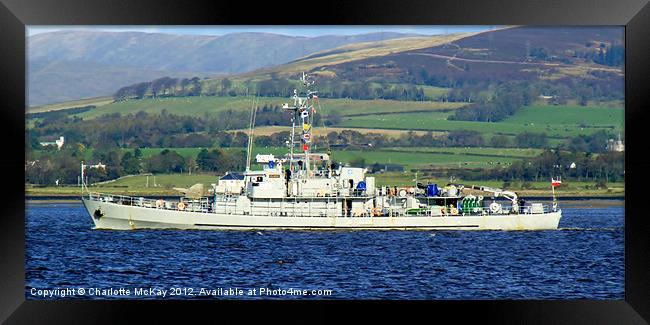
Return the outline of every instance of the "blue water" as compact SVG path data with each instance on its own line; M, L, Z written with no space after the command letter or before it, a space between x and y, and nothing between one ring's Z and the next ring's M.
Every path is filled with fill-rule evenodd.
M26 214L26 299L62 299L61 293L46 297L44 289L85 289L85 295L67 293L66 299L386 299L624 299L624 207L618 206L564 208L559 230L518 232L490 231L193 231L167 230L115 231L96 230L80 203L48 203L44 204L28 204ZM167 289L166 297L134 293L137 288ZM276 291L269 295L260 295L259 288ZM242 295L232 295L231 289L241 289ZM310 295L297 295L298 291L307 290ZM315 291L310 290L331 290L331 294ZM96 292L111 287L114 291ZM204 295L199 295L201 288L207 289Z

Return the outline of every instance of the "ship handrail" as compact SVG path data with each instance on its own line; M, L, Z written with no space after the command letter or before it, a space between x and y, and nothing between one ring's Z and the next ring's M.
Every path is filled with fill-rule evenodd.
M185 208L181 211L194 212L213 213L212 208L207 198L203 198L198 200L185 199L181 198L178 202L168 201L170 200L164 200L162 205L156 204L162 199L153 199L141 197L137 197L115 194L95 192L88 192L88 200L119 204L147 208L163 210L170 210L179 211L177 203L184 202ZM196 204L198 201L198 207ZM169 205L165 203L171 203Z
M437 214L432 214L431 210L431 206L427 208L422 208L424 212L414 213L410 215L427 215L448 217L449 216L469 216L492 215L530 215L543 214L555 212L559 211L553 208L551 204L542 204L542 208L541 212L533 212L531 206L518 207L517 211L513 210L512 206L502 205L500 210L497 212L490 211L489 207L474 207L463 210L462 207L458 209L458 213L455 215L450 212L450 209L446 209L445 213Z
M197 200L182 198L177 202L164 200L162 205L158 204L162 199L155 199L114 194L93 192L88 193L88 200L105 202L154 209L206 213L217 213L221 212L232 214L237 212L236 202L237 195L231 195L217 196L222 200L216 200L211 204L207 196ZM423 208L417 208L422 210L415 213L407 213L408 209L404 209L403 216L424 216L439 217L462 216L501 215L514 215L518 214L525 215L545 214L558 211L549 204L541 204L542 211L533 213L531 206L527 206L519 207L517 211L513 211L512 206L505 206L504 204L499 212L493 212L487 207L474 207L464 210L462 208L458 210L457 214L452 214L450 209L446 209L444 213L438 214L433 214L431 206ZM283 203L293 201L291 213L288 213L284 216L291 217L304 217L304 208L300 208L297 214L295 202L306 200L308 203L308 211L307 215L311 215L311 205L315 198L324 199L321 197L291 197L282 199ZM327 197L328 203L325 208L326 212L325 217L331 217L329 203L330 199L334 202L339 202L347 198L335 197ZM223 206L224 210L217 209L216 202L229 203ZM177 203L183 202L186 205L184 209L178 209ZM252 204L247 212L251 216L254 208ZM265 214L254 214L258 215L275 216L270 211ZM261 202L265 200L258 200Z

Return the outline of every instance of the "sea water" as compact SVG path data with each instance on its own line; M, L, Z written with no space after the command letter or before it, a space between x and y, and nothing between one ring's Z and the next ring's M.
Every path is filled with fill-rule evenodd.
M26 210L25 293L27 299L624 299L624 207L620 204L564 206L559 230L539 231L237 231L149 230L124 231L94 230L92 221L80 203L28 203Z

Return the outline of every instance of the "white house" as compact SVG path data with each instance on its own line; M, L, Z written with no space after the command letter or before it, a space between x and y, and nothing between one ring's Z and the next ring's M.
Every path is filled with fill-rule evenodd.
M61 137L57 140L50 142L40 142L40 145L45 147L46 146L56 146L58 150L60 150L64 144L64 138L63 136L59 136Z
M620 137L620 135L619 133L618 140L610 139L608 141L606 147L607 150L610 151L623 152L624 150L624 145Z
M106 169L106 165L101 163L100 161L98 164L90 165L89 166L92 170L92 168L97 169L101 169L105 170Z

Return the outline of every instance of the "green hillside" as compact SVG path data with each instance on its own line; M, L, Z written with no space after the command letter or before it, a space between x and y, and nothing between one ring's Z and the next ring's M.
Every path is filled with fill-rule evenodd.
M446 119L452 112L416 113L400 113L377 116L354 116L344 118L338 127L354 127L369 128L381 125L385 128L442 131L462 130L475 131L488 135L498 134L515 135L524 132L546 133L549 137L566 138L582 134L590 134L600 130L606 130L612 132L623 132L624 112L622 108L566 106L532 106L524 108L511 117L503 121L495 122L454 121Z
M529 125L541 124L546 125L583 125L589 127L606 127L611 126L618 127L622 126L624 119L624 110L620 107L590 106L586 107L580 106L558 106L536 105L521 109L516 115L506 119L502 122L514 124Z
M494 135L506 135L512 137L524 132L545 133L551 138L557 140L564 139L582 134L591 134L602 129L614 134L624 132L624 110L618 107L598 106L558 105L560 106L538 104L520 109L516 114L499 122L486 122L447 120L454 110L465 105L465 103L420 101L329 99L320 99L321 107L317 111L321 116L336 115L341 116L340 122L334 125L337 131L347 128L354 129L364 129L363 132L371 132L376 128L380 134L383 130L411 130L444 132L465 130L480 132L487 140ZM211 96L209 97L180 97L132 100L107 104L75 115L85 119L92 119L105 114L119 113L123 115L144 111L150 114L158 114L166 109L170 114L197 116L214 114L228 110L249 111L254 97L225 97ZM271 105L281 105L286 99L275 97L260 97L258 106Z
M347 163L357 160L364 159L366 164L401 164L407 169L437 166L442 167L452 167L465 166L491 168L511 163L525 157L530 157L542 151L541 150L529 149L476 148L463 150L462 148L400 148L402 149L332 150L332 161ZM154 155L165 149L173 150L185 157L195 157L202 148L142 148L143 158ZM254 147L252 156L259 154L273 154L277 156L282 156L288 152L287 148L277 147ZM322 143L320 147L315 147L316 151L326 152L326 145ZM228 151L235 150L245 150L245 148L223 148Z
M75 115L85 119L91 119L106 114L119 113L123 115L136 113L140 111L144 111L150 114L159 114L163 109L172 114L181 115L202 116L206 114L213 114L229 110L239 110L250 111L254 98L253 96L220 97L216 96L200 96L198 97L175 97L131 100L112 103ZM464 106L464 103L422 101L370 100L335 99L320 99L322 109L317 113L325 115L337 114L344 116L362 114L387 113L396 113L418 111L434 111L454 109ZM277 97L258 97L260 108L265 105L280 106L288 99Z

